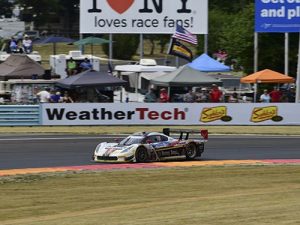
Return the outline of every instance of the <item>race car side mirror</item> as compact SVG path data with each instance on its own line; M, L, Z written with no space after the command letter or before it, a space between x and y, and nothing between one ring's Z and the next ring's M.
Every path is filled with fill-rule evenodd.
M208 139L208 130L201 130L200 132L202 137L206 140Z
M153 142L151 140L147 140L146 142L147 144L151 144Z

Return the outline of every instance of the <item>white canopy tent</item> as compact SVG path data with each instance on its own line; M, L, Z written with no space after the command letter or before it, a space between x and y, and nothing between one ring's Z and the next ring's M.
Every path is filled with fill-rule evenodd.
M158 76L158 72L160 76L164 73L172 72L172 71L176 70L176 67L166 66L153 64L149 65L144 65L138 64L140 65L120 65L116 66L114 70L118 73L118 77L122 79L123 79L123 76L130 76L134 77L135 81L134 88L135 88L135 92L138 93L138 89L142 88L141 87L141 79L144 78L148 80ZM151 77L151 74L153 74L153 77Z

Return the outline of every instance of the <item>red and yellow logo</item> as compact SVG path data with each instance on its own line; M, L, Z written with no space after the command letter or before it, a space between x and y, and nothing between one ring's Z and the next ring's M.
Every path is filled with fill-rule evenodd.
M279 122L283 119L282 117L278 115L278 107L276 106L270 106L268 107L257 107L253 109L251 118L251 122L257 123L269 120L271 120L275 122Z
M221 120L225 122L228 122L232 120L233 119L229 116L227 116L227 107L225 106L219 106L217 107L207 108L203 108L201 115L200 121L205 123L212 122L217 120Z

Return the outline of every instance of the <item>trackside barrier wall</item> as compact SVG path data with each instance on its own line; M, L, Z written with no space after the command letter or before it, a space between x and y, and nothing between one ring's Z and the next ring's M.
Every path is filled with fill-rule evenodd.
M1 105L0 108L0 126L33 126L40 125L40 117L41 113L40 106L36 105Z
M217 104L211 103L91 103L55 104L41 104L41 124L44 125L300 125L300 104L296 103L273 103L221 103Z
M249 103L238 103L232 104L228 103L218 104L206 103L208 104L196 103L189 104L183 103L125 103L82 103L66 104L60 103L56 104L29 105L0 105L0 126L33 126L44 125L48 126L55 125L66 125L70 126L74 125L300 125L300 104L290 103L267 104L259 103L255 104Z

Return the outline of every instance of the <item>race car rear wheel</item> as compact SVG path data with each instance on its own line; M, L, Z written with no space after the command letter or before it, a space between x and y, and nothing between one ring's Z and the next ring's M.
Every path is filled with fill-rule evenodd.
M197 154L197 147L195 143L189 143L186 147L186 157L188 160L192 160L196 158Z
M136 151L135 155L136 161L136 162L140 163L144 163L149 161L148 153L146 148L142 147L139 147Z

